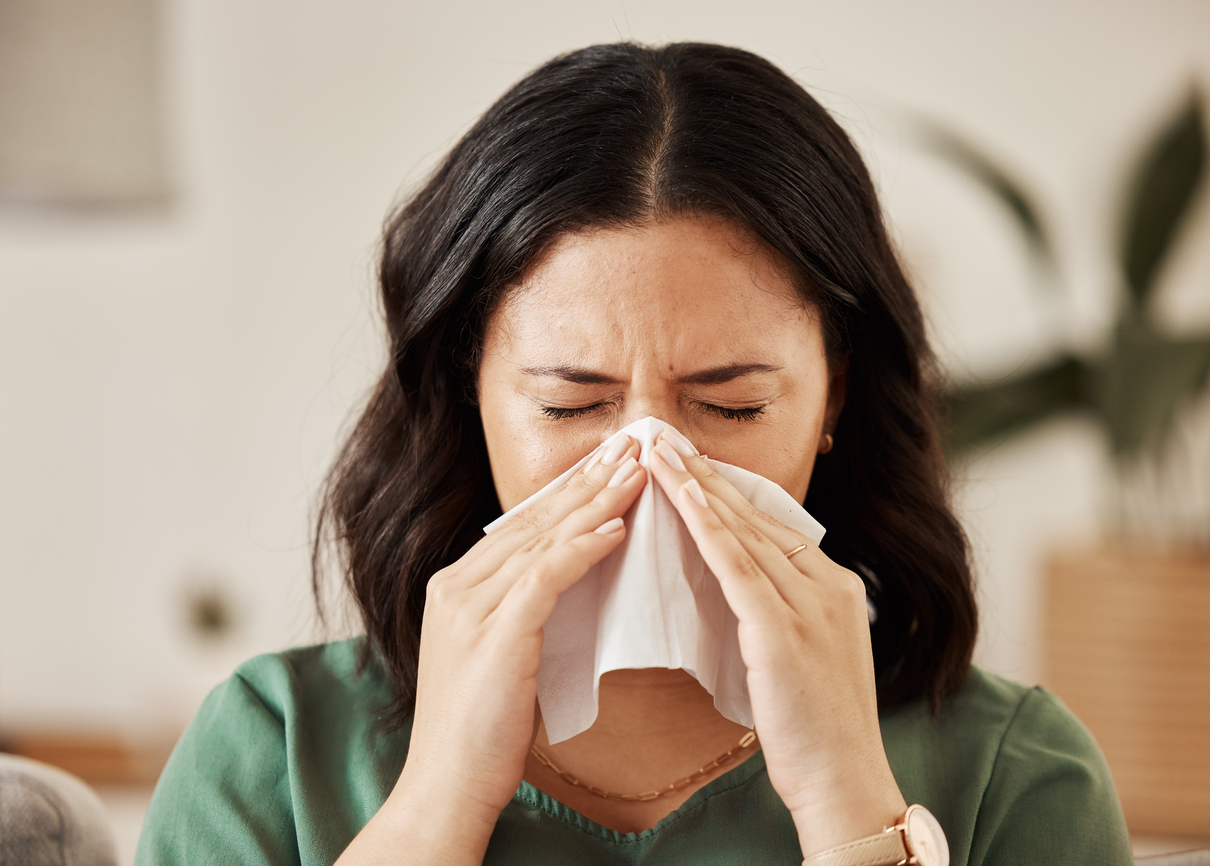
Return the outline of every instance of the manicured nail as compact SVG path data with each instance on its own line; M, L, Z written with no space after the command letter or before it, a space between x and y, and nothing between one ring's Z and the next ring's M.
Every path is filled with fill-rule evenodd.
M685 466L680 456L668 440L663 440L656 446L656 450L659 455L671 468L682 472L687 471Z
M637 469L639 464L632 456L624 462L616 471L607 485L607 487L618 487L625 483L634 473Z
M679 454L686 457L691 456L698 456L699 452L686 437L674 428L668 427L663 430L662 434L663 438L671 444Z
M617 434L612 435L597 446L592 453L592 456L584 466L582 472L587 473L600 462L606 450L613 442Z
M623 519L620 517L615 517L598 527L594 532L598 534L607 535L617 531L623 527Z
M628 435L624 434L617 434L610 440L608 440L601 452L600 461L601 465L612 465L617 462L620 458L630 447L631 441Z
M699 483L696 479L692 479L684 485L684 488L695 503L704 508L708 506L705 497L704 492Z
M592 450L587 461L582 467L580 473L588 473L596 464L599 460L606 443L601 443Z

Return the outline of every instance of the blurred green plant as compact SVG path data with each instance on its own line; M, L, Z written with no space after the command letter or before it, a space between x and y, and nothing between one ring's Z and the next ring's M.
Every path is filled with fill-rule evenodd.
M1059 414L1075 411L1091 413L1104 429L1119 466L1159 450L1169 438L1181 408L1203 393L1210 382L1210 332L1180 338L1167 334L1156 324L1150 302L1162 267L1185 220L1205 174L1207 146L1201 95L1194 89L1177 114L1154 135L1133 172L1125 194L1118 254L1124 289L1108 348L1093 356L1065 350L1042 367L989 382L952 384L944 395L948 406L947 451L953 456L1005 438ZM926 133L930 147L989 191L1014 218L1036 263L1053 279L1057 269L1055 247L1040 212L1025 189L989 157L957 135L935 124Z

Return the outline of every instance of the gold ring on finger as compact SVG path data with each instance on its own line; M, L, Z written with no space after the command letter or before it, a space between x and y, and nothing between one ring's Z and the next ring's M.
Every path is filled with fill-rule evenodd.
M808 542L800 545L785 553L786 558L789 559L809 546L810 542Z

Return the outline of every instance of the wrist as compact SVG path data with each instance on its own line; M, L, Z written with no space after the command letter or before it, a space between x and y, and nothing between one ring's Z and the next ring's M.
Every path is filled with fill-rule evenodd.
M791 815L798 833L800 845L804 858L852 841L883 832L887 828L893 826L908 806L897 788L892 792L881 792L872 796L860 796L850 793L841 793L792 811Z
M915 804L906 809L893 825L882 831L806 857L801 866L901 866L908 863L924 866L950 866L949 847L943 828L935 817L923 805Z
M443 852L442 862L481 862L500 813L499 808L467 794L451 783L447 773L444 777L412 770L406 766L375 820L380 816L403 838L425 851Z

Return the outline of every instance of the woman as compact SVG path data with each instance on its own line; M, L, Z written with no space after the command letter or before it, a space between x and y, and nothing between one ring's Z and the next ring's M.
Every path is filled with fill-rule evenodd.
M1093 741L1056 700L970 668L977 621L964 537L949 508L934 416L933 368L917 303L888 241L870 178L845 133L796 83L762 59L736 49L688 43L653 49L621 43L560 56L525 78L491 108L387 226L380 277L393 357L333 472L320 527L334 529L368 637L255 659L209 697L163 773L141 842L139 862L310 863L868 863L887 862L886 839L927 864L945 862L928 829L882 833L920 803L937 817L955 864L1132 862L1112 782ZM560 594L623 540L623 515L647 483L662 486L736 613L758 741L714 710L709 695L682 670L620 670L601 678L599 718L585 733L551 746L534 699L543 625ZM775 480L828 528L822 549L751 506L705 464L698 451ZM609 434L649 414L673 425L644 469L635 442ZM552 494L484 538L480 529L597 448L593 459Z

